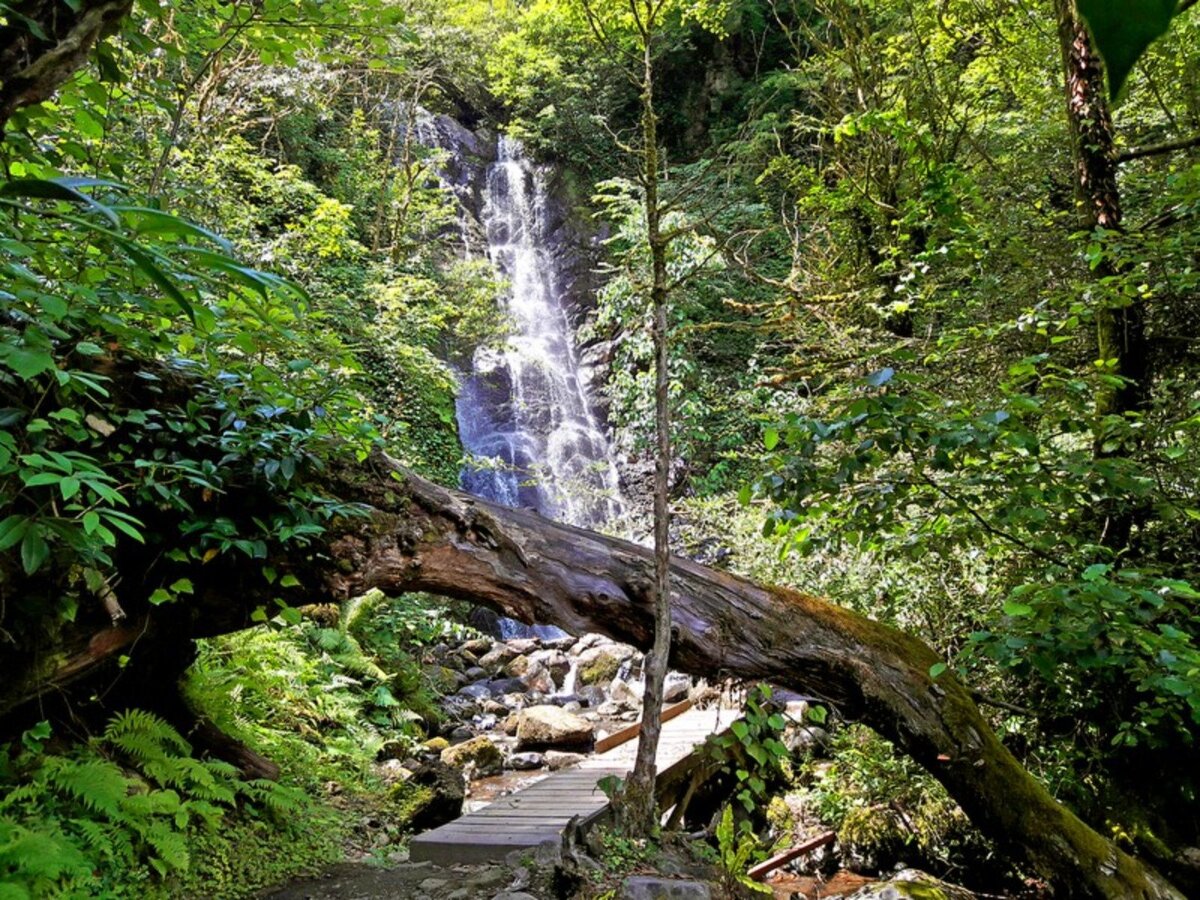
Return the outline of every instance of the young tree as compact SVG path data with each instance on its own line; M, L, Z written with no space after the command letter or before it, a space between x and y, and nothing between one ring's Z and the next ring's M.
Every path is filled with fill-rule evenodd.
M655 376L654 576L651 590L654 610L654 644L645 657L645 681L641 726L635 766L624 788L623 814L627 828L635 832L650 833L657 823L654 793L664 685L668 664L671 636L669 523L669 477L671 462L669 383L668 283L667 258L670 236L662 229L663 210L660 199L661 164L659 147L658 118L654 105L655 61L664 20L674 0L635 0L620 11L602 8L598 0L583 0L584 13L594 36L610 52L624 56L631 63L629 76L638 89L641 107L638 145L634 149L640 161L638 177L643 195L647 248L650 261L648 292L652 309Z

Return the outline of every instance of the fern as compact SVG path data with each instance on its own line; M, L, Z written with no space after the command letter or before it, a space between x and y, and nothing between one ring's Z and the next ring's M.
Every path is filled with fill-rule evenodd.
M52 787L68 794L91 810L114 816L119 813L122 800L126 797L129 787L128 782L117 767L106 761L79 762L59 757L50 757L46 760L45 771L46 781Z

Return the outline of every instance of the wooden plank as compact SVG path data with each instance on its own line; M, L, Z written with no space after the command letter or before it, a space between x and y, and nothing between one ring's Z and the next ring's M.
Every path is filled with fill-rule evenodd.
M833 843L836 839L836 833L832 831L827 831L754 866L748 870L747 876L754 880L762 880L765 875L803 855Z
M516 849L532 849L547 840L557 840L573 817L587 825L599 819L608 811L609 799L598 787L598 781L608 776L626 777L633 766L636 747L627 737L624 743L616 744L573 767L558 772L441 827L414 837L409 845L413 861L429 860L441 864L497 862ZM656 762L660 773L671 770L693 754L697 745L734 719L731 712L726 719L720 709L696 710L687 700L664 711L666 722Z
M641 723L639 721L608 735L595 743L595 753L604 753L622 744L632 740L640 734ZM685 700L662 710L660 721L664 724L692 708L692 700Z

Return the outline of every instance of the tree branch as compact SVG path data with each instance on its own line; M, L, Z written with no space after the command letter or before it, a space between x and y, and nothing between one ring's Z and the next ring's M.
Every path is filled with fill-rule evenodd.
M1200 146L1200 135L1195 135L1188 137L1130 149L1119 153L1116 158L1117 163L1122 163L1141 158L1175 152ZM1197 0L1192 0L1193 4Z

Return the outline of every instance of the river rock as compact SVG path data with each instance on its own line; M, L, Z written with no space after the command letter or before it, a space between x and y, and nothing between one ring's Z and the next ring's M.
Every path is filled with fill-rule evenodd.
M524 655L518 655L512 659L504 666L503 671L505 675L511 678L518 678L526 674L531 664L531 657Z
M578 672L578 681L584 685L592 685L605 683L613 680L620 668L621 660L605 647L597 647L586 651L577 658Z
M457 769L464 769L468 764L472 764L477 775L499 774L503 767L503 756L499 748L486 736L477 736L459 744L447 748L441 752L440 758L443 763Z
M547 649L555 650L564 652L572 648L578 640L573 636L568 635L561 638L542 640L542 646Z
M671 879L654 876L629 876L623 882L620 895L621 900L710 900L713 896L711 886L704 882Z
M520 721L520 716L517 712L507 716L500 724L500 729L506 734L512 736L516 735Z
M492 649L479 658L478 665L491 673L495 673L501 670L504 666L519 655L506 644L500 643L495 645Z
M478 665L478 656L470 651L460 647L455 652L458 659L467 667L473 667Z
M507 642L509 648L513 650L517 655L530 653L539 648L539 641L535 638L527 638L523 639L515 639Z
M448 740L450 744L457 744L465 742L474 737L474 733L471 727L465 724L461 724L453 727L445 736Z
M664 681L663 696L664 702L672 703L681 701L687 697L691 687L691 682L689 676L676 672L669 672L666 676Z
M918 870L905 869L886 881L865 886L850 896L849 900L976 900L976 895L967 889L943 882Z
M461 645L460 650L476 655L487 654L493 647L493 643L490 639L484 638L477 638L466 641Z
M594 647L602 643L612 643L610 639L597 633L590 633L578 639L572 647L570 651L570 655L579 656L585 651Z
M553 772L582 762L586 757L582 754L573 752L549 750L544 755L544 759L546 764Z
M552 747L591 747L594 736L592 724L583 718L551 705L530 707L521 712L517 730L518 747L522 749Z
M577 688L575 695L578 700L584 705L588 707L597 707L607 700L607 695L603 687L596 685L585 685Z
M464 686L458 691L459 695L475 700L481 700L491 696L492 692L488 682L480 681Z
M552 694L555 689L555 682L547 668L539 662L531 662L526 672L520 680L531 693Z
M510 755L507 760L507 768L515 770L529 770L542 768L545 764L545 759L542 753L534 752L518 752Z
M635 686L620 678L614 678L609 687L609 697L613 702L633 707L641 706L642 698L642 688L640 684Z
M510 677L492 680L488 685L491 695L496 696L506 695L514 693L523 693L526 689L525 683L519 678L514 678Z
M556 684L561 685L571 669L572 663L565 653L559 650L543 649L530 655L531 662L540 664L547 670Z

